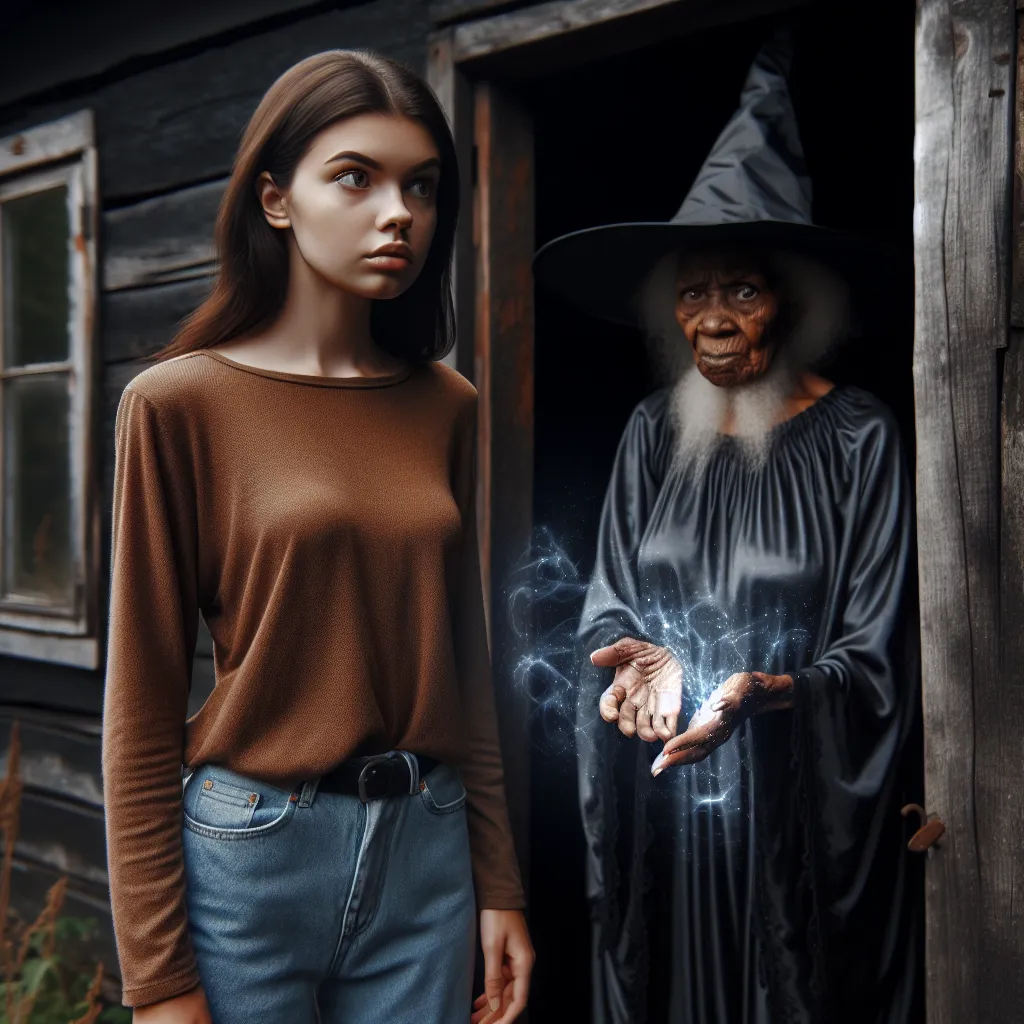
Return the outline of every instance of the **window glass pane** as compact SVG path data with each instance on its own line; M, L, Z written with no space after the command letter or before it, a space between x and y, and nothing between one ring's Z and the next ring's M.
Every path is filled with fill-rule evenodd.
M71 517L71 459L69 375L63 373L11 378L4 382L3 403L4 474L3 489L3 594L38 598L60 607L72 606L74 580Z
M66 360L69 352L68 324L69 227L67 209L67 187L63 186L5 201L0 208L2 214L4 303L4 363L8 367L38 362Z

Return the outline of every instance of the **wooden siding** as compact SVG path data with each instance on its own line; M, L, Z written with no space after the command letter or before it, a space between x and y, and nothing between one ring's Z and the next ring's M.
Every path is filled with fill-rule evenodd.
M927 803L947 824L945 838L929 859L927 873L927 996L931 1023L1017 1020L1024 995L1020 836L1024 833L1021 743L1024 720L1021 662L1002 658L1001 643L1019 644L1020 623L1001 618L1000 586L1020 587L1020 564L1000 563L1000 503L1009 502L1003 542L1018 543L1019 517L1011 512L1024 480L1001 480L1000 388L1008 384L1002 407L1006 468L1019 473L1019 381L999 374L1020 367L1019 346L1006 358L1010 241L1010 162L1014 13L1007 0L921 0L918 7L915 220L916 272L915 384L918 450L918 519Z
M133 201L228 175L240 134L262 95L277 76L302 58L331 47L372 48L424 70L428 25L425 5L409 0L376 0L297 20L290 26L240 40L227 47L215 46L61 101L0 113L0 132L5 133L52 119L84 106L93 109L97 120L101 196L105 206Z

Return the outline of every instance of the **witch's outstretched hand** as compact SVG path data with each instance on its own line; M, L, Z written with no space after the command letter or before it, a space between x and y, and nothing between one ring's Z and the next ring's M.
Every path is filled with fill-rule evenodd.
M663 750L652 763L651 772L656 776L666 768L676 765L697 763L708 757L712 751L725 742L746 717L765 711L792 707L793 680L791 676L744 672L732 675L707 698L691 719L685 732L667 741Z
M644 741L668 740L675 735L682 698L683 672L681 664L669 650L646 641L625 637L613 644L593 652L590 657L593 664L599 667L612 667L616 669L613 681L603 694L599 705L601 716L605 721L618 724L619 730L626 736L638 735Z

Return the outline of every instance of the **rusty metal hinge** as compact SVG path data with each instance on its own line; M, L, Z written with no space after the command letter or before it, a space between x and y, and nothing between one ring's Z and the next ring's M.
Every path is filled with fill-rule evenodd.
M920 826L908 842L908 849L913 852L922 853L937 843L945 831L945 825L937 814L927 814L924 808L917 804L907 804L901 810L901 815L905 818L912 813L917 813L920 821Z

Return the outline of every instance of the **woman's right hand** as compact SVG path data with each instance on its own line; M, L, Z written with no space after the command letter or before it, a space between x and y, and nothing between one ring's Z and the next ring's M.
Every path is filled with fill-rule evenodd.
M133 1024L212 1024L212 1019L203 987L199 987L187 993L157 1003L135 1008L133 1012Z
M613 644L591 653L591 662L598 667L615 667L613 683L606 689L600 700L600 714L606 722L617 722L620 731L627 736L637 735L645 741L668 740L675 735L681 706L683 677L682 666L669 649L626 636Z

